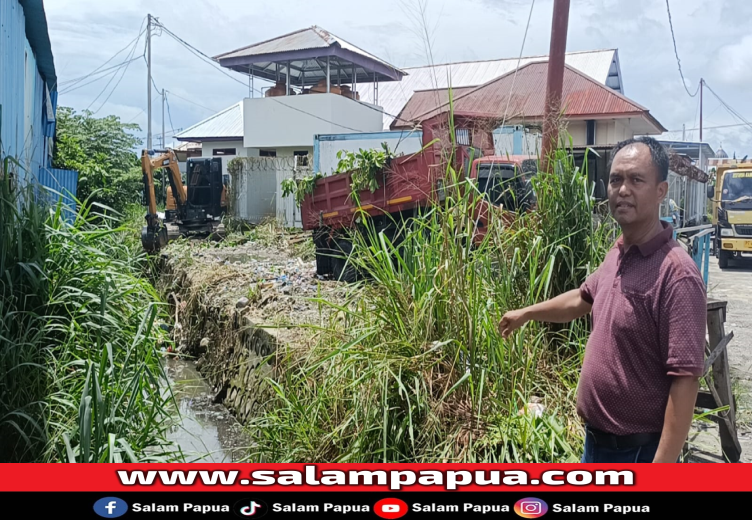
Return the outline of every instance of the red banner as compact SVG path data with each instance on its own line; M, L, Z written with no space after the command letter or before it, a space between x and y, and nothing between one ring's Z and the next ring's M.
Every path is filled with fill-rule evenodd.
M283 464L5 464L0 469L0 491L89 491L93 492L136 491L370 491L511 491L515 492L590 491L752 491L752 469L748 465L725 464L634 464L612 465L589 464Z

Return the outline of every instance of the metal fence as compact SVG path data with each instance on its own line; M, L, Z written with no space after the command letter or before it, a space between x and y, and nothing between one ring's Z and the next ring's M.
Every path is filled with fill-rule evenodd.
M670 170L668 178L669 188L667 196L661 206L661 217L676 218L675 227L684 226L695 226L703 224L707 209L706 184L685 176L681 176ZM672 208L671 200L675 203L676 209Z
M711 235L713 231L713 226L709 224L707 225L695 226L676 229L674 232L674 237L679 239L687 247L687 251L694 261L701 273L706 287L708 283L711 241Z

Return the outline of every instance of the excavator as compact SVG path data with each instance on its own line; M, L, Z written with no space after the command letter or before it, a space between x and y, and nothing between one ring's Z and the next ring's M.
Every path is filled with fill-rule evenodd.
M146 224L141 233L142 245L147 252L156 252L166 246L168 242L182 236L197 235L224 235L224 227L220 219L225 210L226 187L223 181L221 158L192 158L187 161L186 186L183 181L174 150L148 150L144 149L141 155L145 198L147 207ZM154 170L165 169L170 187L167 207L163 220L157 212L154 179Z

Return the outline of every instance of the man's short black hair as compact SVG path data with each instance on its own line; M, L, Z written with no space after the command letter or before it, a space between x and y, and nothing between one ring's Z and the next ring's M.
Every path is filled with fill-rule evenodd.
M610 170L615 157L619 151L626 147L636 144L644 144L649 148L652 161L659 174L659 182L667 181L669 170L669 159L668 154L663 146L658 141L651 137L643 136L644 137L633 138L625 140L615 145L611 152L609 167Z

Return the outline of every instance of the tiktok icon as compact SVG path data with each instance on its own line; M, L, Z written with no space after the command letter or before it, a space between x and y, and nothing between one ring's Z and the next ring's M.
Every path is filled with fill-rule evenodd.
M259 518L265 515L268 509L267 505L262 501L256 499L252 500L242 500L235 504L235 511L238 516Z

